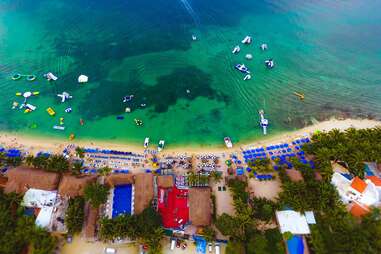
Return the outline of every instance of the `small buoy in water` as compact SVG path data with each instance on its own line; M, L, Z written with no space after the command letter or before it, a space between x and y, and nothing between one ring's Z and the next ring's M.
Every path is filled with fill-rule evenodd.
M21 79L22 75L18 73L16 75L15 73L12 77L12 80L17 80Z
M190 90L188 89L186 89L186 93L189 94L190 94Z
M252 60L253 58L252 54L246 54L245 58L248 60Z
M75 136L72 132L69 136L69 140L71 141L75 139Z
M126 106L125 111L126 113L130 113L131 112L131 108L127 107Z
M59 120L59 124L62 125L64 125L64 118L62 116Z
M301 101L303 101L305 97L303 93L294 92L293 94L298 97Z
M192 35L192 40L195 41L197 40L197 37L194 35Z
M78 78L78 82L80 83L84 83L88 82L88 77L87 76L82 74L82 76L81 74Z
M84 121L81 117L80 121L80 125L83 126L84 125Z

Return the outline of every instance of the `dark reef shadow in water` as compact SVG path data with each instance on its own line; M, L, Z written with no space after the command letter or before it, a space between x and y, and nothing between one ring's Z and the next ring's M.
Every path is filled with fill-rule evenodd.
M192 101L199 97L204 97L213 100L221 101L228 105L230 100L228 96L214 89L211 84L212 80L210 76L202 71L193 66L185 68L179 68L174 70L171 74L159 77L154 86L147 85L140 81L134 78L126 83L109 81L102 81L99 86L91 90L86 100L80 107L84 109L83 113L87 119L93 119L106 116L119 114L124 112L125 107L129 107L134 110L138 110L142 109L141 104L146 104L146 107L150 109L150 113L154 115L167 112L170 106L175 105L179 99L183 99ZM132 101L123 104L122 97L129 95L134 95ZM217 111L212 114L215 119L220 118L220 113ZM88 107L93 104L95 107Z

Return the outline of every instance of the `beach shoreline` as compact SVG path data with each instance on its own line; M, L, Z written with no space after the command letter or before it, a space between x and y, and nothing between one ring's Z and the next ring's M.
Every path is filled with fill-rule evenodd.
M211 153L232 152L241 150L247 147L255 147L266 146L272 144L276 144L301 137L310 135L317 131L328 131L334 129L344 130L352 127L358 129L381 127L381 121L364 119L350 119L340 120L333 118L304 128L275 135L263 136L263 138L235 143L232 149L226 149L222 141L220 145L212 145L208 146L192 144L193 145L176 145L172 146L167 144L163 152L164 154L175 153L193 153L198 154L207 152ZM38 136L33 136L25 134L12 132L0 132L0 145L7 147L27 148L30 152L39 151L62 152L62 149L68 145L73 144L82 147L108 149L133 152L140 153L144 153L143 143L141 146L131 143L121 143L109 141L73 139L72 141L64 139ZM153 150L157 148L151 145L148 149Z

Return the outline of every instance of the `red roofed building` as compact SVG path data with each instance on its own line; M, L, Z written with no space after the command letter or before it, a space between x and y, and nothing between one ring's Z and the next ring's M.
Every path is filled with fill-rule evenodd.
M370 211L370 210L367 206L361 205L357 203L355 203L351 206L350 211L350 212L353 216L357 217L361 217L369 213Z
M351 186L352 188L360 193L363 193L367 186L367 183L360 178L356 176L352 181Z
M375 184L376 187L381 187L381 179L377 176L367 176L366 178L370 180L371 182Z

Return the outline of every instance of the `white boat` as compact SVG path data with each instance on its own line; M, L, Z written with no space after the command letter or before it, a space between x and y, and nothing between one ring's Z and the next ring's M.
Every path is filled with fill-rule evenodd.
M33 111L36 109L36 106L30 104L26 104L25 107L30 110Z
M194 35L192 35L192 40L195 41L197 40L197 37Z
M275 65L273 59L270 59L265 61L265 66L266 64L267 68L272 69L274 66Z
M250 36L246 36L242 41L243 44L250 44L252 42L252 38Z
M51 80L55 81L59 78L52 73L50 72L46 73L48 74L44 74L44 76L48 81L52 81Z
M245 57L247 60L252 60L253 59L253 55L251 54L246 54Z
M164 140L160 140L159 143L158 148L158 152L162 151L164 149L165 141Z
M72 99L72 97L69 93L65 92L61 93L63 94L57 94L57 96L61 98L61 102L63 103L64 102L68 99Z
M240 52L240 48L237 44L237 47L236 45L232 51L233 54L236 54Z
M263 129L263 134L266 135L267 135L267 129L269 123L267 118L266 120L264 117L264 111L262 110L259 111L260 117L260 125Z
M232 142L230 137L225 137L224 140L225 144L227 148L232 148L233 146Z
M149 137L146 137L144 141L144 148L147 148L149 144Z
M262 51L263 50L264 51L268 49L268 45L264 43L263 44L262 43L260 47Z
M61 131L65 130L65 127L64 126L60 126L57 125L53 126L53 129L60 130L63 130Z

